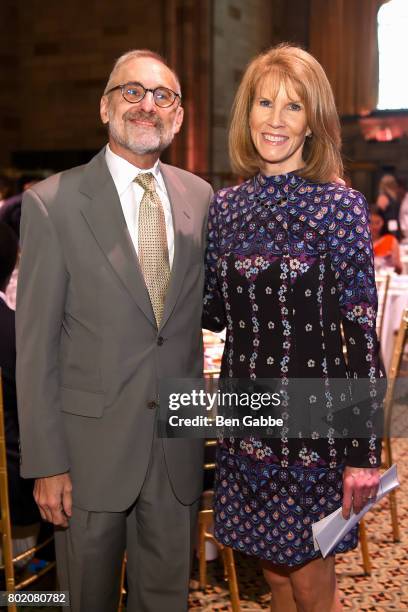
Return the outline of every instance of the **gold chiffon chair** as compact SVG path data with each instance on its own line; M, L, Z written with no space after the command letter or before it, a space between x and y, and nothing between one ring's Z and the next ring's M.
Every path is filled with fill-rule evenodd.
M364 519L361 519L359 523L359 539L362 557L363 563L364 574L368 576L371 575L372 569L371 561L369 552L368 541L365 523Z
M392 435L392 421L393 409L395 401L395 388L396 382L401 372L401 367L403 360L404 352L407 345L408 335L408 309L405 309L402 315L400 324L395 341L391 363L388 375L388 381L387 390L384 402L384 458L383 467L387 469L392 466L393 462L392 443L391 439ZM389 495L389 500L393 538L394 542L400 541L400 534L398 521L397 502L397 491L393 490Z
M371 575L372 568L370 556L369 551L368 541L365 523L364 518L359 521L359 541L361 550L364 573L366 575ZM348 358L347 347L345 337L343 325L341 325L340 330L342 340L343 352L344 358L347 364ZM377 322L378 324L378 317Z
M16 583L15 577L14 564L25 559L29 559L53 540L53 536L45 540L41 543L27 550L23 553L13 558L12 538L8 489L8 483L4 413L2 374L0 368L0 530L2 546L3 562L0 568L4 573L5 577L5 586L6 590L12 592L23 589L39 579L43 575L55 567L55 562L49 562L46 567L35 573L28 576ZM17 612L17 605L10 605L7 609L11 612Z
M392 466L393 462L392 444L391 440L392 432L392 417L394 402L395 385L398 377L401 373L401 366L403 361L404 351L407 346L408 336L408 308L402 314L401 321L394 346L388 378L388 382L386 394L384 401L384 433L383 440L384 458L382 466L385 470ZM398 520L397 493L395 489L388 495L391 520L393 542L400 542L400 532ZM364 570L365 574L371 574L371 562L368 547L364 518L360 523L360 541L363 559Z
M126 591L125 585L126 569L127 561L126 552L125 554L122 563L121 573L120 586L120 594L118 608L118 612L123 612L125 608L125 600L127 592Z
M379 340L381 341L383 326L385 310L387 302L388 294L391 276L390 274L385 274L381 275L376 275L376 285L378 297L378 304L376 324L377 335Z
M384 316L387 303L391 274L385 274L376 276L376 285L378 296L378 304L376 324L376 328L378 339L381 341L384 320ZM371 571L372 569L365 523L364 518L360 522L360 526L359 537L363 562L364 573L367 575L371 575ZM394 520L393 525L394 538L395 538L394 525Z
M202 498L203 508L199 511L198 522L198 545L199 567L199 581L201 589L205 589L207 582L207 574L205 550L205 542L212 542L220 552L223 560L225 578L228 582L229 587L232 612L240 612L240 605L239 590L236 572L233 549L220 544L215 538L213 534L214 516L214 512L212 508L213 502L213 491L204 493ZM204 470L215 470L215 463L209 462L204 464ZM205 444L207 448L216 446L216 440L207 440Z
M208 491L203 494L201 502L202 507L198 515L198 546L199 568L199 580L200 588L205 589L207 582L207 576L205 550L205 544L207 540L213 542L221 552L224 564L224 574L229 586L232 612L240 612L240 607L239 592L234 559L232 548L225 547L216 541L212 532L212 528L214 520L214 515L212 507L213 497L213 491ZM125 608L125 603L126 591L125 587L126 563L126 553L122 565L121 576L120 599L119 598L118 612L123 612ZM204 470L215 470L215 462L204 463ZM208 440L205 444L207 448L217 445L215 440Z
M232 612L240 612L240 598L233 549L222 545L215 538L213 534L214 519L213 502L214 493L212 489L203 493L201 501L201 509L198 516L198 546L199 568L199 583L201 589L205 589L207 582L207 571L205 549L206 542L210 542L216 546L222 557L224 568L224 576L228 583L230 593L230 597ZM215 392L220 370L205 370L204 374L206 381L206 390L210 392ZM212 460L204 463L204 471L215 471L216 464ZM205 447L207 449L215 448L217 444L217 440L206 440Z

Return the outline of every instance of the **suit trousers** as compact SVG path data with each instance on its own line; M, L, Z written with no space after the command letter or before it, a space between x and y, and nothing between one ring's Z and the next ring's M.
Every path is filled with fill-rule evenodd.
M127 575L128 589L127 612L183 612L187 611L188 587L198 506L198 501L191 505L182 505L175 496L168 476L161 439L154 438L148 470L140 493L134 504L126 512L92 512L74 506L68 529L56 529L55 536L59 588L70 592L71 612L116 612L119 601L121 565L125 549L127 553Z

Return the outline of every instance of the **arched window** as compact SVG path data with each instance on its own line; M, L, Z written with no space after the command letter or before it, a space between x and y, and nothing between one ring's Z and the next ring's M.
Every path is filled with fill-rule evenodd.
M407 75L408 53L408 0L392 0L382 6L378 12L378 35L379 57L379 86L378 109L408 109L408 80Z

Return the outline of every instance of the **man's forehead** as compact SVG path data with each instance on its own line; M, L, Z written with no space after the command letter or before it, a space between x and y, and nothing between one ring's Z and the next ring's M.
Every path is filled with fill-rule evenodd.
M153 58L141 57L143 58L134 58L129 60L120 66L115 80L121 83L133 81L139 81L147 87L156 87L162 85L178 91L178 87L176 79L172 71L164 64Z

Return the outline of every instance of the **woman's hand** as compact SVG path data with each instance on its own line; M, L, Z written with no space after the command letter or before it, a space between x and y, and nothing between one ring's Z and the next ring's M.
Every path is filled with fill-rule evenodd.
M361 468L346 466L343 475L343 498L342 513L344 518L348 520L352 507L355 514L357 514L361 511L368 501L375 499L378 490L380 473L378 468Z
M390 201L387 195L383 194L380 194L377 199L376 204L381 210L385 211L388 207L390 203Z
M342 186L346 186L346 184L345 180L340 177L335 175L336 176L333 176L332 182L336 183Z

